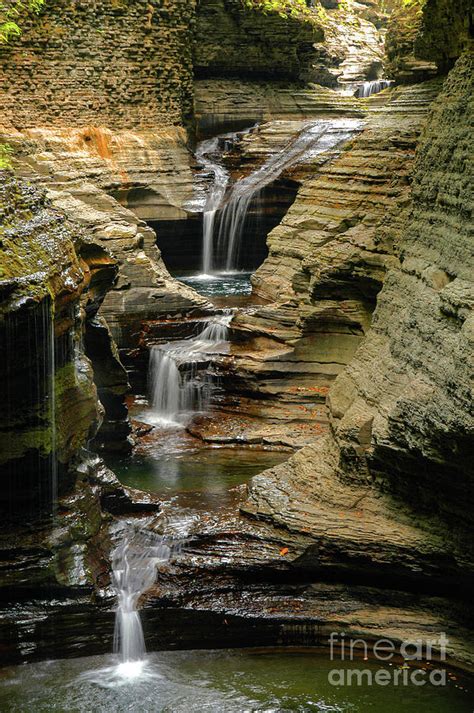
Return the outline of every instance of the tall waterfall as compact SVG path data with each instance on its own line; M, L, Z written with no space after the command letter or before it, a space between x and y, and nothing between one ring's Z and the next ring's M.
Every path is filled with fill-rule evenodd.
M57 426L56 403L56 373L55 338L54 305L52 305L49 316L46 321L45 330L48 335L48 341L47 345L49 366L49 392L48 397L49 401L51 440L51 508L53 517L57 516L58 496L58 468L57 445Z
M239 256L242 249L245 228L250 206L258 196L259 192L279 177L283 171L297 164L307 161L324 152L334 148L349 138L360 125L359 121L351 119L343 120L319 120L307 124L277 153L271 156L260 168L237 182L229 189L229 173L219 164L208 157L216 150L218 139L209 140L201 144L196 154L199 162L213 172L214 179L209 190L204 208L203 225L203 271L208 274L225 271L229 272L237 269Z
M224 310L222 314L209 319L201 333L193 338L152 347L150 354L149 372L151 388L151 400L152 410L158 422L164 425L180 425L193 413L205 411L208 406L213 382L207 371L210 355L218 349L225 349L228 336L228 329L233 316L232 310Z

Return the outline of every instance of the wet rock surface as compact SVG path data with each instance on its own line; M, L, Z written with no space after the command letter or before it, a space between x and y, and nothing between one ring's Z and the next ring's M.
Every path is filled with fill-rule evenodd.
M471 53L461 58L445 84L440 100L433 104L416 159L411 209L400 229L396 255L380 294L373 324L356 356L330 390L331 433L298 452L287 462L255 478L241 512L257 521L253 524L223 516L211 526L208 540L201 529L193 555L192 583L182 587L183 569L173 572L150 594L153 605L174 603L219 613L225 618L243 608L264 617L296 576L318 579L319 584L298 585L297 611L310 612L325 626L337 623L369 635L374 628L396 638L433 625L452 637L454 657L472 663L467 607L473 582L472 524L459 506L472 496L467 439L472 427L464 398L465 362L470 315L466 296L472 288L466 281L466 265L454 255L465 242L467 223L465 182L470 178L466 166L466 98L471 92ZM220 595L208 588L214 563L226 563ZM455 150L445 151L440 148L453 125ZM456 223L457 243L448 240L446 226ZM358 590L360 579L378 585L376 589ZM355 604L353 597L370 597L370 606ZM257 573L266 581L265 587L249 582ZM403 601L404 614L397 614L397 601ZM315 603L319 592L325 591L324 602ZM333 578L347 584L321 584ZM451 279L443 279L449 261ZM281 606L289 610L290 597ZM433 335L445 334L441 343ZM432 172L433 161L440 170Z
M160 132L137 132L119 133L106 129L33 130L19 134L6 133L5 137L16 148L19 174L45 188L56 207L94 236L95 240L115 256L119 270L117 280L102 302L101 310L120 349L134 347L140 321L161 315L206 305L207 301L188 287L173 280L160 257L155 233L138 215L148 219L153 216L165 217L174 220L186 215L181 205L191 192L192 180L184 132L178 128Z

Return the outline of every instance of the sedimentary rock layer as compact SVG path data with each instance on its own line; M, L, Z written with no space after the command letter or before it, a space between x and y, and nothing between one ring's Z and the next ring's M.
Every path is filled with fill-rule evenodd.
M249 8L240 0L201 0L197 6L194 52L194 67L196 76L232 76L237 74L240 78L250 76L272 76L280 78L301 79L306 77L310 71L314 53L313 44L323 39L323 33L316 15L299 13L282 17L276 8Z
M194 15L194 0L164 0L157 4L142 0L53 0L46 4L40 15L31 18L21 37L1 49L2 73L2 122L18 128L45 126L108 126L116 129L153 128L157 126L179 124L191 115L192 109L191 21Z
M393 567L406 567L428 582L433 578L441 585L456 576L469 591L473 581L472 522L469 515L473 493L471 463L474 424L470 412L468 353L472 350L472 267L469 244L469 209L471 177L469 165L473 54L463 56L447 79L441 96L434 102L416 159L411 214L402 232L399 249L380 293L372 326L357 354L332 387L328 398L334 431L311 448L302 450L290 462L254 479L246 511L294 531L315 531L313 566L320 568L324 561L326 544L331 548L332 566L367 557L367 569L379 573L394 556Z
M235 363L233 390L246 396L280 400L301 401L300 415L305 420L304 406L324 410L324 401L329 387L353 356L369 328L377 294L381 288L387 269L393 261L393 251L400 238L403 214L407 207L410 193L409 176L416 144L429 104L439 88L436 83L393 92L387 104L370 107L361 131L325 163L307 167L295 201L281 223L268 236L269 256L252 278L255 293L272 302L237 315L232 324L237 342L232 350ZM259 134L247 137L245 152L255 161L260 143Z
M206 301L189 288L173 280L160 257L155 232L140 218L174 220L187 215L181 206L192 192L192 175L185 131L174 127L158 131L114 132L108 128L87 127L63 129L33 129L22 132L4 130L3 137L13 147L15 168L18 174L45 188L54 204L71 219L86 229L91 236L115 256L119 269L117 281L105 298L101 311L120 347L131 347L142 320L205 305Z

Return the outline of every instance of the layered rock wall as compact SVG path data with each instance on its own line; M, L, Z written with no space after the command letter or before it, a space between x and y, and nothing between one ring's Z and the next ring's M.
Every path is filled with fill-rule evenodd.
M367 423L367 437L359 454L366 463L372 477L407 500L416 501L421 508L441 513L454 527L468 524L473 487L471 466L474 422L470 413L472 373L468 355L472 353L473 297L472 225L470 221L473 177L469 158L474 137L472 131L474 54L467 52L459 61L445 83L442 94L434 103L417 155L413 186L413 206L400 248L400 261L387 276L368 338L347 370L336 383L330 397L331 411L339 423L335 432L342 450L358 452L356 429Z
M21 511L21 502L35 515L72 487L68 474L69 465L98 429L102 416L102 409L98 403L91 365L81 346L86 320L94 316L116 276L116 261L100 246L89 241L77 226L71 224L47 202L44 194L2 172L2 203L0 295L1 362L2 411L0 462L4 484L1 491L1 501L6 510L13 502L13 510Z
M236 76L240 78L249 76L272 77L280 79L305 79L310 72L314 54L313 43L323 40L323 31L314 16L300 14L295 17L282 15L276 10L266 11L246 8L241 0L199 0L197 7L197 15L195 39L194 62L196 76Z
M192 114L192 81L191 28L195 0L49 0L40 15L31 18L22 36L1 49L2 75L0 89L2 97L2 122L18 128L80 126L106 126L116 129L148 128L181 123Z
M407 3L397 0L389 22L386 43L387 67L389 76L400 82L409 83L426 79L438 73L444 74L450 69L465 47L472 41L474 24L471 4L466 0L413 0Z
M332 386L329 396L332 433L299 453L286 464L254 479L246 511L296 532L312 533L313 543L295 564L313 572L335 571L342 577L357 578L363 570L365 581L375 576L379 584L390 584L390 577L397 573L397 587L416 587L449 592L451 596L463 596L454 582L462 582L464 595L473 587L472 515L472 449L474 426L470 409L472 374L468 355L472 353L473 298L470 211L472 171L469 161L472 142L472 99L473 55L468 51L453 68L438 99L434 101L416 158L412 207L402 232L400 244L377 301L372 326L354 358Z
M418 138L430 103L440 86L435 82L394 92L386 104L371 109L352 139L322 165L308 167L294 202L280 224L268 235L269 256L252 277L254 292L273 303L238 316L233 323L252 353L252 362L245 359L245 349L240 344L236 359L239 369L244 369L247 376L246 389L255 380L253 388L258 391L284 379L301 393L304 385L309 400L321 404L335 378L351 360L369 328L376 301L401 233L403 215L410 200L410 171ZM266 338L259 347L254 338Z

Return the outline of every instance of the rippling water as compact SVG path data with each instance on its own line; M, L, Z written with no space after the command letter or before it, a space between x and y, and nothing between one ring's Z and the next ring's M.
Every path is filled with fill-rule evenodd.
M202 295L210 297L219 296L227 296L250 295L252 290L250 279L252 272L224 272L215 275L193 274L174 275L177 279L189 285Z
M441 689L428 684L424 686L332 686L327 677L334 664L327 655L305 652L224 650L214 651L164 652L151 655L145 663L128 668L120 667L111 657L94 657L35 664L3 670L0 682L0 710L39 713L55 711L74 713L120 713L125 712L156 713L283 713L287 712L362 713L466 713L472 711L467 683L458 676ZM375 671L375 664L368 662L350 662L350 667ZM338 669L349 665L337 662Z

